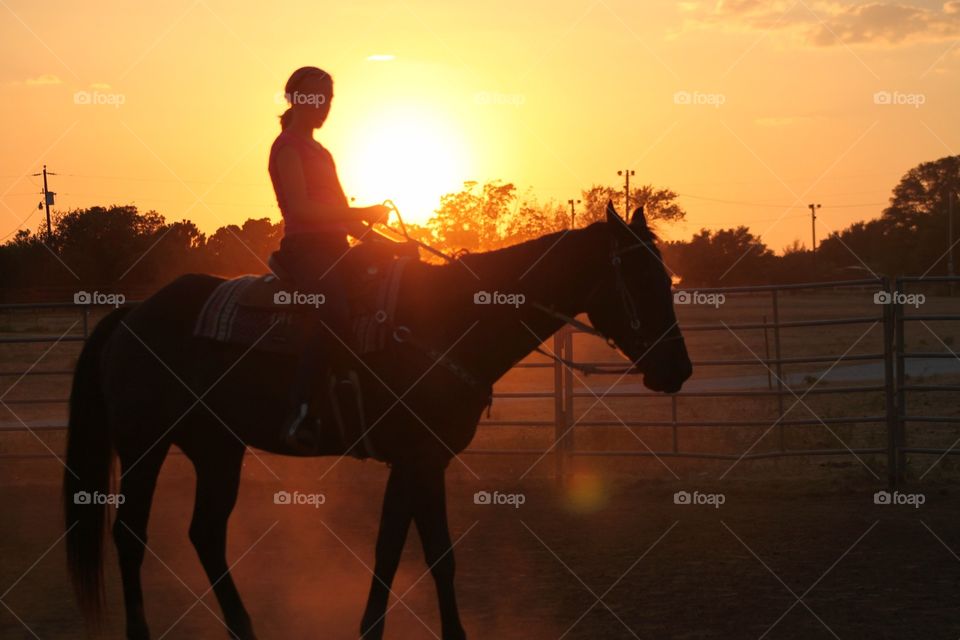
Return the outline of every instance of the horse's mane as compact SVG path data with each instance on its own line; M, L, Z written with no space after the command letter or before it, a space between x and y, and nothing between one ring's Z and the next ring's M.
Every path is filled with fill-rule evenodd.
M531 255L543 256L552 251L560 256L581 257L575 254L577 250L582 248L584 236L607 238L610 232L607 222L599 221L579 229L559 231L497 249L476 253L461 251L455 254L455 262L460 262L471 270L488 272L493 266L497 271L509 268L519 261L528 262ZM659 239L655 232L647 227L639 228L631 227L632 232L637 236L638 241L650 243L655 251L659 254L657 247Z

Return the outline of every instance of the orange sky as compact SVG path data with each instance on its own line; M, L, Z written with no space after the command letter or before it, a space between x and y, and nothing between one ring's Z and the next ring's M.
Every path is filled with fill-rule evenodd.
M304 63L324 67L334 75L336 95L330 120L317 137L335 153L346 192L364 204L393 196L409 219L423 219L441 193L456 189L463 180L505 179L545 199L565 201L592 183L618 184L617 169L632 168L638 181L676 189L688 213L688 222L663 230L668 238L685 238L699 229L747 224L777 250L798 238L809 245L808 202L820 202L819 235L879 213L900 176L918 162L960 152L957 107L960 97L960 3L858 3L738 0L719 3L641 3L622 0L461 3L419 0L335 3L299 2L254 6L221 0L81 3L0 1L0 141L0 237L38 223L39 178L28 177L45 163L61 175L50 179L61 208L128 202L160 211L169 220L192 219L205 231L250 217L279 217L266 171L267 154L283 107L276 99L289 72Z

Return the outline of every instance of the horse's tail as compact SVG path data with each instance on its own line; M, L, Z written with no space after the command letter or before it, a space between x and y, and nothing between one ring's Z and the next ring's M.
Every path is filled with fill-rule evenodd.
M99 322L83 347L75 369L71 393L63 492L68 570L84 616L94 624L99 618L104 598L102 571L103 538L107 519L106 506L102 498L110 489L113 452L109 436L106 405L100 382L100 360L104 345L129 309L117 309Z

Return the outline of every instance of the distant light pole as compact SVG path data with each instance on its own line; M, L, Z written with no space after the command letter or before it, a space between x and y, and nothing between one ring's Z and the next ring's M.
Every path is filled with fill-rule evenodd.
M816 239L816 230L815 226L816 216L816 210L821 208L821 204L816 204L812 203L807 206L811 212L812 234L812 251L815 259L817 242Z
M619 170L617 173L618 176L623 176L625 179L625 185L624 189L625 197L625 205L624 216L629 219L630 215L629 207L630 209L629 201L630 197L629 184L630 176L635 174L635 170Z
M570 227L571 229L575 228L575 204L581 203L581 200L568 199L568 203L570 206L570 217L571 223Z

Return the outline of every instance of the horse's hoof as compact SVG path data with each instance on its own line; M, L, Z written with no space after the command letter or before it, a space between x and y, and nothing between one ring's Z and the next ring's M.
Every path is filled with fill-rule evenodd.
M144 623L135 623L133 624L128 624L126 630L126 636L127 640L150 640L150 634L148 626Z
M230 625L228 637L229 636L230 640L258 640L252 628L252 625L248 622L244 623L234 624Z
M385 624L383 620L380 621L373 624L362 624L360 636L361 640L382 640L384 633Z
M465 631L461 628L455 630L442 632L442 640L467 640L467 636Z

